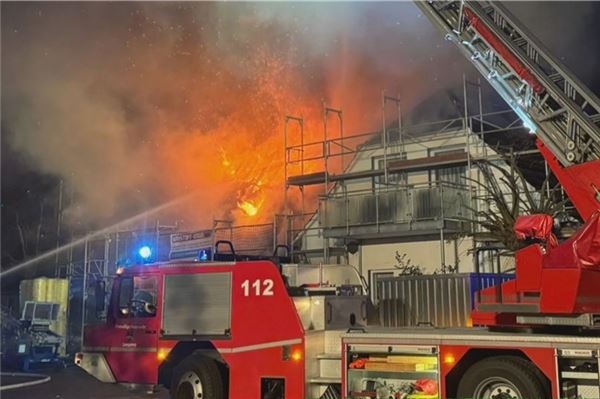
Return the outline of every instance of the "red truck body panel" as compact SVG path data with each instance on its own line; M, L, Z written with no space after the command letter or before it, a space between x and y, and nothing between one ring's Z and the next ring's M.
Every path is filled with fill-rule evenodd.
M161 336L162 302L165 276L170 274L231 273L231 328L229 337L209 340L229 367L229 388L231 398L260 397L260 377L285 377L286 398L299 398L304 396L304 331L292 300L288 295L281 276L276 266L270 262L242 262L214 265L197 263L136 266L125 271L121 276L155 276L158 280L158 298L155 317L142 318L121 318L117 311L117 289L113 290L107 324L85 327L84 351L103 352L117 382L158 384L158 370L167 353L180 342L202 340L189 337L165 337ZM274 281L268 295L264 295L252 287L254 281ZM293 358L284 359L283 352L284 346L295 353ZM251 289L244 289L243 285L247 280ZM114 284L119 284L119 277Z

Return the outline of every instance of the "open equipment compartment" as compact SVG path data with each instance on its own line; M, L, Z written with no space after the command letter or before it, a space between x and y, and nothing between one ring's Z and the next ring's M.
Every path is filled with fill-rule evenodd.
M427 345L421 346L411 345L387 344L379 342L375 339L369 342L362 338L360 343L354 343L351 338L343 338L344 356L344 383L343 390L345 398L408 399L439 399L439 352L437 347Z

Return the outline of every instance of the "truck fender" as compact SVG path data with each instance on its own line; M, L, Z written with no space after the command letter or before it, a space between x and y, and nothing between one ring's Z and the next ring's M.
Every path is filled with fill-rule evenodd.
M177 343L171 350L165 359L160 365L158 371L158 383L170 389L170 387L173 371L179 363L189 356L196 355L207 357L216 361L219 366L224 381L228 381L228 365L215 347L210 341L183 341Z

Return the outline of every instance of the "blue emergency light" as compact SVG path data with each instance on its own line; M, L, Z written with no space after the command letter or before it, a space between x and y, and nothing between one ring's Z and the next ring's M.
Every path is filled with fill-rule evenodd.
M151 257L152 253L152 251L150 247L146 245L144 246L143 246L138 250L138 254L142 260L146 261L147 260Z
M203 249L199 251L198 256L198 260L201 261L208 261L209 259L209 255L207 250Z

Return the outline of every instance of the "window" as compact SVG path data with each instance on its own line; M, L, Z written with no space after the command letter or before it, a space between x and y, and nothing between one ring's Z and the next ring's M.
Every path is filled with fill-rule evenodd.
M129 277L125 277L120 280L119 301L119 309L128 308L133 291L133 278Z
M430 173L430 181L438 183L441 182L459 185L466 185L466 166L452 166L434 170L432 176ZM464 154L465 152L463 147L460 148L449 148L432 150L429 156L451 155L456 154Z
M400 173L392 173L388 174L388 186L403 186L407 185L407 172L402 172ZM385 168L383 156L378 156L373 158L372 163L372 167L378 170L382 170ZM395 154L391 154L386 157L388 162L395 160L406 160L406 153L397 153ZM374 178L374 186L377 187L377 185L384 185L385 176L381 175Z
M157 291L157 282L156 277L148 276L136 276L132 277L125 277L121 278L118 299L119 315L123 317L153 317L156 313Z
M465 185L466 167L462 166L458 166L456 167L452 167L444 168L436 170L436 182L440 182L451 183L459 185Z

